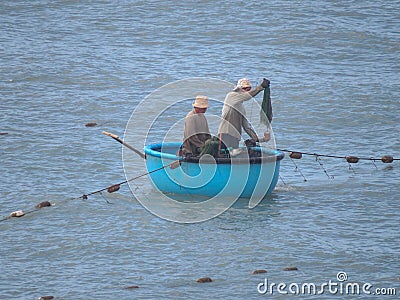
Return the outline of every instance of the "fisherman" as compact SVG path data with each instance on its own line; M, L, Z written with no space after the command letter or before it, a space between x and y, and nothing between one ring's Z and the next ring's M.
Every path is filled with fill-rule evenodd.
M200 153L206 141L211 138L210 134L207 120L204 114L209 106L208 101L208 96L198 95L192 105L193 109L188 113L185 119L184 130L183 142L181 150L181 154L184 156L199 156Z
M218 135L220 139L227 148L238 148L241 139L242 127L254 142L269 141L269 133L265 133L263 138L259 138L251 126L246 118L246 114L243 102L251 99L270 85L270 81L268 79L264 78L261 84L252 90L250 81L246 78L241 78L237 83L233 90L226 95L222 111L221 122L218 131Z

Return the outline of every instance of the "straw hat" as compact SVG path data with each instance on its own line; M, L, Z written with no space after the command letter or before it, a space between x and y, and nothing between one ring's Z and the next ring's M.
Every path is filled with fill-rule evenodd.
M194 106L192 107L203 108L208 108L208 98L207 96L199 95L197 96L196 96L195 100L192 105Z
M234 90L236 90L240 88L242 89L245 88L250 87L251 89L251 84L249 79L245 78L241 78L243 79L239 79L236 86L235 86Z

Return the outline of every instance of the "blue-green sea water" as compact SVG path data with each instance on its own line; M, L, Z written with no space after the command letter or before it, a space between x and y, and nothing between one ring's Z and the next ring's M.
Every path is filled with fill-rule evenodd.
M331 281L338 283L337 274L344 271L348 277L343 283L371 283L371 293L393 288L400 294L400 207L399 196L400 162L361 161L351 166L343 159L307 156L294 162L287 156L282 162L280 179L274 193L251 210L243 200L216 218L198 224L179 224L163 220L147 211L132 195L126 184L117 192L91 195L84 202L80 196L125 180L120 144L102 134L103 129L121 136L135 106L154 90L173 81L193 77L216 78L234 83L240 78L247 77L256 85L265 77L270 78L274 118L272 124L278 148L326 155L371 157L400 156L400 1L204 1L20 1L2 0L0 4L0 212L2 218L17 210L29 211L42 201L50 201L54 206L0 222L0 299L36 299L50 294L57 299L254 299L271 298L270 293L260 294L257 287L267 279L269 283L314 283L318 285ZM153 189L147 178L137 182L137 189L147 192ZM349 295L336 291L336 297L365 299L366 294ZM143 174L146 170L139 156L134 165ZM334 293L326 289L318 298L334 298ZM211 283L196 283L201 276L213 278ZM286 298L276 287L272 296ZM265 269L268 273L252 275L256 269ZM87 122L97 122L97 127L85 127ZM136 120L139 126L147 116L143 115ZM296 267L298 271L283 271L288 267ZM183 115L190 108L182 107ZM309 298L303 293L298 298Z

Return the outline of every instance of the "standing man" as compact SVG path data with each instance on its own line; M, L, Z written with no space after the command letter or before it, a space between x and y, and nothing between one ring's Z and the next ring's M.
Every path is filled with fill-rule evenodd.
M182 148L182 154L185 156L197 156L201 153L201 149L204 145L206 140L211 138L209 130L208 123L204 115L208 107L208 100L207 96L199 95L195 99L193 106L193 110L190 111L185 118L184 133Z
M225 99L221 117L222 119L218 130L220 138L227 148L231 147L234 148L238 148L241 139L242 127L248 135L256 142L261 141L257 136L256 132L252 129L246 117L246 114L243 102L249 100L254 97L265 88L269 86L270 82L269 80L264 78L261 84L252 90L250 80L242 77L232 91L227 94ZM262 140L265 141L267 137Z

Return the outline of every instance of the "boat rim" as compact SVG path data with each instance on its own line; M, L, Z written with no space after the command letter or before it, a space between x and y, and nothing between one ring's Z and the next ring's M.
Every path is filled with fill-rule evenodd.
M161 150L163 147L168 148L178 148L182 144L179 142L168 142L164 143L155 143L146 145L144 149L146 157L147 159L147 155L160 158L172 160L178 160L182 162L197 163L201 160L201 163L210 164L253 164L260 164L268 162L274 162L282 160L284 157L284 152L274 149L270 149L262 147L255 147L249 148L258 151L263 151L264 155L257 157L235 157L227 158L223 157L215 158L211 156L201 157L202 158L193 156L187 157L178 156L174 154L162 152Z

